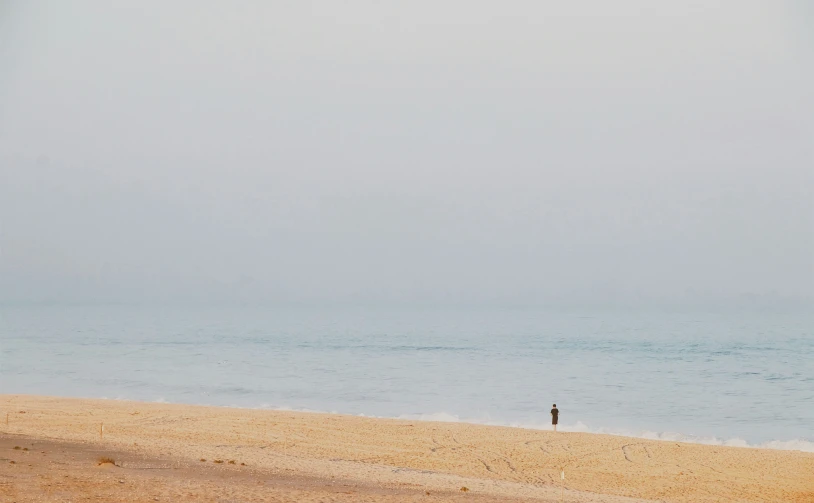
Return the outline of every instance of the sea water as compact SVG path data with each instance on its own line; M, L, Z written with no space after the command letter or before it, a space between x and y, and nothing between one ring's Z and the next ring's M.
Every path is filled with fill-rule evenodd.
M0 392L155 401L260 408L311 410L371 416L453 421L549 428L551 406L555 402L560 410L560 429L734 445L752 445L814 452L814 316L809 312L488 308L219 307L41 306L0 306Z

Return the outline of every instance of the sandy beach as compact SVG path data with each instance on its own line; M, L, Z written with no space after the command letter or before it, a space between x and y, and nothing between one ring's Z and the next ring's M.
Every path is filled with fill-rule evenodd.
M15 395L1 395L0 400L0 495L3 501L77 501L101 498L105 501L191 501L224 502L280 501L561 501L578 502L623 502L646 501L685 502L814 502L814 453L700 445L595 434L554 432L465 424L376 419L342 415ZM102 457L111 458L115 463L98 464Z

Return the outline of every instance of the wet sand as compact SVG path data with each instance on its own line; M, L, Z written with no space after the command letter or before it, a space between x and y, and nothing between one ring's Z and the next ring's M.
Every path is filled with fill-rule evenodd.
M222 408L106 400L89 400L0 394L0 501L194 501L219 502L292 501L380 502L401 501L559 501L580 502L623 502L646 501L687 502L814 502L814 453L700 445L582 433L563 433L464 424L375 419L340 415ZM107 456L116 462L99 466L98 459ZM559 479L564 468L567 480Z

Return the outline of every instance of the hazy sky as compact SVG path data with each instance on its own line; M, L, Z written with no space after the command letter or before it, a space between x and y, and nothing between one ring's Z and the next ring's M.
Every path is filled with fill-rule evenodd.
M750 293L814 298L814 7L808 1L544 1L540 0L282 1L0 1L0 300L279 300L361 302L464 302L495 303L684 298L692 290L700 297L729 297Z

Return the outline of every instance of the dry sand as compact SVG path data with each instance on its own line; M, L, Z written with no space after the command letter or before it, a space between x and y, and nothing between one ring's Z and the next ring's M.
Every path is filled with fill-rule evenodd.
M573 502L814 502L814 453L711 446L582 433L565 433L463 424L373 419L352 416L175 405L121 401L73 399L0 394L0 502L47 501L200 501L224 503L267 501L303 502L478 501L560 501L560 469L565 469L564 501ZM101 456L113 457L117 465L96 465Z

